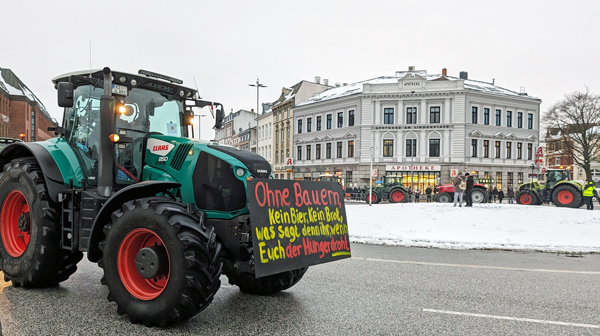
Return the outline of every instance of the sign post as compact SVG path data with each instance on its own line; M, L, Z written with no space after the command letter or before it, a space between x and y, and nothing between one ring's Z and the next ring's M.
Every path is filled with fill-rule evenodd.
M256 178L248 181L248 195L256 278L351 257L347 220L344 202L344 192L340 184L311 181L297 181Z

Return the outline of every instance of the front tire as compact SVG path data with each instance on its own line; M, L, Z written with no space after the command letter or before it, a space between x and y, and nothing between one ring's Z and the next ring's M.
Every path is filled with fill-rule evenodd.
M525 191L517 192L516 196L516 200L518 204L529 205L538 205L541 203L540 202L535 194L531 192L528 192L528 190L523 190Z
M276 293L280 291L288 289L300 281L306 272L308 267L280 273L258 278L257 279L253 273L246 272L242 273L237 273L232 267L227 267L225 273L229 280L229 284L238 286L242 292L258 295L268 295Z
M371 199L371 203L374 204L380 203L381 199L378 193L377 192L373 192L371 193L367 193L365 197L365 202L368 204L370 200L368 199Z
M474 188L471 194L472 203L486 203L487 196L487 192L481 189L477 188L475 190Z
M4 273L4 281L12 281L15 287L43 287L54 286L63 281L67 280L77 269L76 265L83 257L82 253L62 250L60 246L60 227L57 219L55 206L48 196L44 177L38 164L34 158L22 158L14 160L5 166L0 182L0 199L2 203L0 207L0 268Z
M448 203L452 202L452 197L449 193L443 192L441 193L439 193L437 197L437 201L441 203Z
M573 186L569 184L563 184L556 186L552 192L552 200L555 205L559 207L564 207L577 208L581 206L583 201L582 193L578 189Z
M213 229L206 229L204 213L190 213L185 205L165 198L151 197L127 202L121 208L113 213L111 222L104 227L105 238L99 246L103 253L99 266L103 268L104 274L102 281L109 289L108 299L117 303L118 314L127 314L132 323L140 322L148 326L158 325L163 326L184 321L192 317L207 307L220 287L222 264L218 257L220 247Z

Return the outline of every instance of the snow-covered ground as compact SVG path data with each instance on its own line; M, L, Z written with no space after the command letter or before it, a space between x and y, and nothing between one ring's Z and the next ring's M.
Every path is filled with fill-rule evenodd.
M600 252L600 211L593 211L545 206L529 206L513 204L476 204L473 208L455 207L451 204L432 203L378 204L371 207L364 204L348 204L346 208L351 242L359 243L461 249L492 249L529 250L553 252Z

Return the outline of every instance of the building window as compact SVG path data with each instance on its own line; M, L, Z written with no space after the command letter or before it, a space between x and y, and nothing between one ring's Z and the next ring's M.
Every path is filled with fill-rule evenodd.
M36 125L35 120L36 122L35 116L35 112L33 109L31 112L31 141L35 141L35 131Z
M527 143L527 160L532 160L533 154L532 156L533 148L533 144L529 143L528 145Z
M318 116L317 119L316 129L317 131L321 131L321 116Z
M560 165L561 162L560 157L555 157L555 165Z
M275 162L276 164L279 163L279 154L277 150L275 153Z
M331 159L331 143L327 143L326 146L326 159Z
M430 123L440 123L440 107L430 107Z
M307 132L311 132L312 130L312 118L307 118Z
M500 158L500 154L501 150L500 145L501 147L501 142L499 141L495 141L495 158Z
M501 110L496 110L496 116L495 114L496 120L496 126L501 126Z
M348 141L348 157L354 157L354 141L352 140L353 141Z
M321 144L316 144L316 148L315 159L321 159Z
M523 172L518 172L518 185L519 185L523 183Z
M512 157L512 142L506 142L506 157L507 159L511 159Z
M496 188L500 190L501 188L502 190L502 172L497 172L496 175Z
M508 172L507 181L508 185L512 185L513 184L513 180L514 174L513 172Z
M507 111L507 116L506 127L512 127L512 111Z
M311 160L311 153L312 145L307 145L306 148L306 160Z
M338 112L337 119L337 126L338 128L342 128L343 126L343 112Z
M343 144L342 142L337 142L337 153L336 157L338 158L342 158Z
M407 107L406 124L416 124L417 116L417 108L415 107Z
M472 122L473 124L477 124L478 122L478 108L476 107L472 107Z
M484 125L489 125L490 108L489 110L489 108L484 108Z
M302 146L297 146L297 160L300 160L298 161L302 160Z
M327 124L326 127L327 129L331 129L332 127L332 114L328 114L327 117L327 122L326 120Z
M392 108L384 108L384 124L393 124L394 122L394 109Z
M282 128L281 135L281 141L283 142L285 139L285 133L283 129Z
M471 142L472 149L472 153L471 157L477 157L478 148L478 140L476 139L472 139Z
M528 116L528 129L533 129L533 114L529 113Z
M523 117L523 113L522 112L518 112L517 115L517 126L518 128L522 128Z
M352 171L347 171L346 174L346 183L351 183L352 181Z
M485 158L489 158L489 140L484 140L483 142L484 152L483 157Z
M298 119L298 134L301 134L302 132L302 119Z
M275 135L275 141L277 145L279 141L279 132L280 131L276 130Z
M393 140L383 140L383 157L393 157Z
M282 165L285 161L284 160L284 154L283 150L281 150L280 162Z
M517 143L517 159L522 159L522 143L518 142L520 143Z
M416 157L416 151L417 147L416 146L417 140L415 139L407 139L406 142L406 156L409 157Z
M290 158L290 149L288 149L290 148L286 149L286 159L289 158ZM286 163L287 165L287 162Z
M440 155L440 139L430 139L429 142L429 156L432 157L439 157Z
M290 139L290 129L288 126L286 129L287 137L288 142Z
M349 114L348 126L354 126L355 116L355 111L350 109Z

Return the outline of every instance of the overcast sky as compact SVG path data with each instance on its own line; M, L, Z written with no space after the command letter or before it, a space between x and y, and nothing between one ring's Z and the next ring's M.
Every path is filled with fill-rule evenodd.
M42 101L55 118L62 120L62 112L56 103L56 93L50 81L55 75L90 68L90 41L92 45L91 68L107 67L136 74L138 69L144 69L183 79L186 86L194 87L194 76L203 99L221 102L227 111L256 108L256 89L248 86L259 76L266 89L261 89L260 102L276 101L283 87L319 76L333 84L337 82L350 83L381 76L388 76L411 65L437 75L445 66L449 75L458 76L459 71L468 71L470 79L490 81L495 78L497 85L515 91L524 86L528 94L543 99L542 112L566 94L587 87L600 95L600 1L560 1L552 0L530 1L330 1L326 0L276 1L43 1L1 1L0 67L11 68ZM203 118L202 137L208 139L213 137L211 118Z

